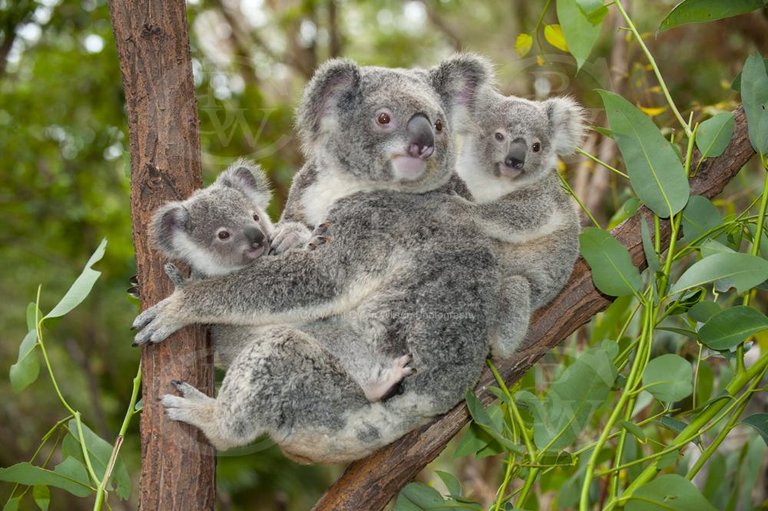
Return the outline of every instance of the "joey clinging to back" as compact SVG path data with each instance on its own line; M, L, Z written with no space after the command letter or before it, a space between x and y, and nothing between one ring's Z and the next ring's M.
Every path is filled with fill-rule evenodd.
M453 117L473 101L477 84L485 81L488 74L486 62L476 56L466 55L454 57L453 67L471 70L462 80L451 80L455 73L447 66L429 72L358 66L347 60L332 60L321 67L307 87L297 117L297 125L307 162L294 179L281 222L295 221L314 226L323 221L328 209L336 200L360 191L386 189L419 193L440 187L451 179L451 174L445 171L454 157L448 116ZM445 101L438 91L443 91L459 101Z

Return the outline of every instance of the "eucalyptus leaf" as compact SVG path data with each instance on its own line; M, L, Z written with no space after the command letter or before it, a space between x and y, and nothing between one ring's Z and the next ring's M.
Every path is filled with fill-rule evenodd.
M673 354L665 354L651 360L648 364L643 374L643 387L658 399L665 402L675 402L690 396L693 390L692 382L693 376L693 370L691 364L680 356Z
M729 143L733 133L734 127L734 117L732 112L721 112L701 123L697 132L695 142L700 152L701 158L715 157L721 155Z
M15 392L20 392L36 381L39 375L40 367L40 359L34 351L37 345L37 334L36 329L32 329L26 335L20 344L17 362L10 366L9 377L12 387Z
M642 443L646 442L647 438L641 427L633 423L629 422L625 420L621 420L619 423L621 427L634 436Z
M703 323L709 320L713 316L722 310L720 306L716 303L711 301L703 301L694 305L687 313L692 320Z
M741 95L747 120L749 139L754 149L759 153L768 154L768 76L764 59L758 54L754 54L747 58L742 72L741 83Z
M462 495L461 484L455 476L450 473L444 471L436 470L435 472L441 480L445 485L448 490L449 494L452 496L460 497Z
M634 215L642 204L636 197L631 197L621 205L609 220L607 228L608 230L612 229Z
M642 287L642 280L638 268L633 265L629 253L625 247L607 232L600 229L590 227L583 230L579 237L581 253L589 265L592 271L592 277L596 287L605 294L612 296L622 296L636 293Z
M699 337L702 343L711 349L720 351L729 350L737 346L750 336L768 329L768 317L753 308L745 306L736 306L724 310L712 316L699 330Z
M48 487L44 485L35 485L32 492L34 501L40 510L44 511L48 511L50 504L50 491Z
M587 2L574 0L557 0L556 8L559 23L566 41L568 50L573 56L577 63L577 69L583 67L600 35L602 26L601 22L607 12L605 6L593 8ZM583 2L586 6L587 12L584 7Z
M645 219L641 217L640 221L641 227L641 236L644 254L649 268L655 272L662 272L662 266L652 240L649 228Z
M629 498L625 507L626 511L667 511L671 510L680 511L717 511L715 507L710 504L691 481L677 474L666 474L656 478L637 489Z
M652 120L624 98L612 92L600 90L611 128L624 160L632 187L640 199L659 217L667 218L683 209L688 200L690 190L683 166L674 149L663 136Z
M753 11L764 6L764 0L683 0L674 7L661 22L659 29L663 31L682 25L692 23L704 23L735 16Z
M725 289L735 287L738 293L742 293L754 287L768 279L768 261L759 257L741 253L718 253L698 261L685 271L671 289L670 293L676 293L717 281Z
M410 483L403 488L399 495L394 508L401 511L422 510L428 510L445 503L444 499L437 490L420 483Z
M743 423L748 425L755 429L760 435L765 443L768 444L768 413L756 413L742 420Z
M66 460L73 460L69 458L58 465L54 470L50 470L39 467L27 462L18 463L6 468L0 468L0 480L8 482L32 486L37 485L53 486L64 490L79 497L85 497L91 494L92 490L87 483L86 484L80 476L73 476L74 466ZM68 463L63 469L61 468L64 463Z
M65 295L60 301L44 318L47 319L63 316L79 305L88 295L101 273L90 268L104 256L107 240L104 238L87 262L82 272L77 278Z

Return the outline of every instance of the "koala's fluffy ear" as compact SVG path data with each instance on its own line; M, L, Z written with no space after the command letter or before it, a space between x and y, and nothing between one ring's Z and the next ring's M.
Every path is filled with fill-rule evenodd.
M153 216L150 226L150 240L153 246L169 257L175 257L177 251L174 245L174 239L178 236L186 232L188 228L189 215L187 210L181 202L170 202L158 209Z
M558 97L545 100L543 106L549 121L552 145L556 155L571 155L582 142L585 134L585 113L583 108L571 98L565 97Z
M431 84L440 96L453 125L460 131L464 131L464 127L469 124L482 89L487 86L492 86L494 81L494 74L492 66L488 60L478 55L469 53L462 53L448 58L429 71L429 79Z
M228 187L236 189L248 197L255 206L263 210L267 208L271 199L272 192L265 174L261 167L249 160L241 158L234 163L218 176L214 184Z
M360 86L361 72L359 66L353 61L346 59L331 59L319 67L306 87L302 100L297 112L297 127L301 138L305 146L310 144L317 139L327 127L331 126L336 113L340 106L343 111L345 103L350 103Z

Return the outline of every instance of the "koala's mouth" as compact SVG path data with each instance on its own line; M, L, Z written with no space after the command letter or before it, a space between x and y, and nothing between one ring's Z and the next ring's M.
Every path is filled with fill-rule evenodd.
M496 176L509 179L514 179L518 177L524 173L524 168L515 168L507 166L504 162L498 162L496 165L495 172Z
M427 160L422 158L403 155L396 155L391 158L391 163L395 179L401 181L415 181L421 178L426 174L427 168Z

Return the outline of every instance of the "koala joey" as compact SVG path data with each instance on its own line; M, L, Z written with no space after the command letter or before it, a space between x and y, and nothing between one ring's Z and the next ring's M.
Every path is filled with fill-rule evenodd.
M197 192L183 202L172 202L159 209L152 220L150 236L155 246L168 257L188 263L198 278L229 274L244 267L267 253L273 228L266 211L271 195L267 180L261 168L246 160L238 160L218 177L211 186ZM338 358L342 366L360 386L368 399L374 401L385 398L395 391L400 380L414 371L407 365L411 357L404 355L387 361L373 353L353 352L354 357L349 356L349 348L334 342L325 347ZM226 369L243 348L259 336L259 327L213 325L211 332L218 364ZM177 285L186 284L171 265L166 270ZM319 228L315 235L316 243L323 243L323 228ZM324 324L306 324L307 331L322 329ZM366 360L366 364L360 363L361 358Z
M337 179L346 187L341 197L328 199L328 213L315 212L311 203L305 209L314 215L308 223L329 222L332 241L312 250L291 250L277 257L262 257L237 272L188 283L136 318L137 343L159 342L190 322L264 326L259 339L242 350L231 364L217 398L208 397L184 382L175 382L180 395L165 395L162 402L170 418L198 426L217 448L245 445L261 434L269 434L291 457L305 461L342 462L359 459L454 406L478 380L489 352L488 331L499 312L502 268L492 239L477 228L470 203L441 189L451 180L455 166L453 131L458 113L473 109L478 89L489 80L489 67L481 58L460 54L425 72L359 66L349 60L332 60L320 67L306 89L297 120L308 161L307 166L324 184ZM386 401L368 402L343 367L323 346L336 340L348 345L362 343L391 358L410 353L416 373L401 382L402 392ZM292 325L320 322L314 331ZM326 193L331 187L314 190Z
M492 334L495 356L506 357L512 354L525 335L527 328L524 318L553 298L567 281L578 255L579 220L574 204L562 188L556 173L557 157L573 153L584 136L583 108L565 96L539 102L504 96L487 87L473 112L475 131L466 135L457 170L474 197L479 228L499 243L502 256L506 289L501 295L515 301L517 307L503 306L498 327ZM529 296L528 309L521 307L521 299Z

